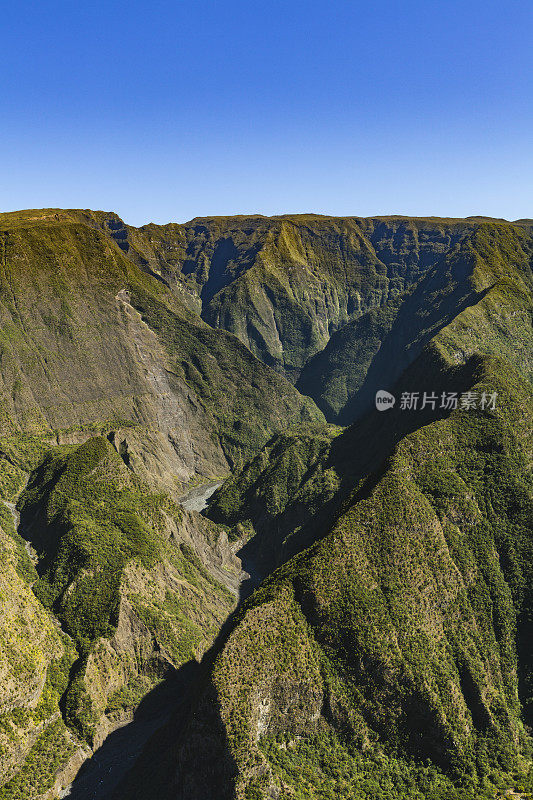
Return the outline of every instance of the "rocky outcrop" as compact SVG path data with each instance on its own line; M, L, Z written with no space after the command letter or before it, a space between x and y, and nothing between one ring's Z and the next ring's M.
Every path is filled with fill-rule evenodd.
M51 210L0 215L0 499L1 549L0 678L0 779L5 800L51 800L95 749L110 743L110 733L131 721L164 684L175 688L175 704L116 797L242 800L343 797L472 799L511 786L511 776L524 772L532 713L528 686L533 685L528 621L533 613L531 531L532 242L530 225L481 220L339 219L310 215L198 219L185 225L129 227L113 213ZM398 402L393 412L368 412L377 386L396 391L498 391L498 405L409 414ZM200 487L219 485L207 517L179 505ZM316 398L331 419L355 423L346 429L327 424L315 405L285 378Z
M77 212L32 215L0 215L0 231L4 245L0 274L0 323L1 329L0 396L2 400L1 433L20 431L47 436L50 441L80 441L96 431L113 432L118 446L144 479L173 493L195 475L209 477L226 474L232 466L251 455L257 443L266 441L273 431L293 422L322 416L310 401L303 399L286 381L257 360L232 335L214 331L190 312L162 282L148 275L131 262L113 239L96 226L95 220Z
M530 468L533 440L530 355L533 346L531 272L527 240L504 226L486 225L444 261L442 271L429 272L412 295L411 326L403 331L403 372L393 392L469 392L476 401L495 392L496 405L459 403L456 409L372 411L339 435L333 428L276 437L216 495L210 514L252 537L243 550L267 558L269 540L274 541L268 570L287 559L247 600L215 655L209 683L199 702L210 722L207 738L216 736L222 764L234 767L225 774L222 796L275 798L303 791L308 797L341 796L453 796L460 784L465 797L473 798L493 780L513 783L508 771L527 773L528 737L522 722L530 719L531 658L527 641L532 603L531 532L533 505ZM204 729L194 713L176 748L175 786L188 785L191 797L210 797L215 785L205 783L207 751L199 744L194 758L186 741ZM390 359L382 362L394 377L402 364ZM421 760L432 765L427 773L420 767Z
M210 324L234 333L260 359L295 381L308 359L324 348L333 333L368 310L377 308L415 283L423 272L451 250L463 235L476 227L478 221L398 218L333 218L309 214L267 218L259 216L227 218L199 218L183 225L121 227L121 246L142 268L164 279L184 302ZM116 218L108 220L101 215L96 221L115 236Z
M430 759L441 784L452 791L453 780L483 782L493 769L524 769L527 746L523 737L517 679L515 630L519 613L528 614L531 601L530 528L533 497L527 477L532 442L531 389L523 380L514 379L511 397L503 390L509 375L495 374L488 365L482 382L496 385L502 399L498 411L490 416L463 411L426 426L403 439L381 475L359 489L323 539L276 571L247 601L216 658L201 704L211 706L204 719L216 719L204 736L218 737L209 750L223 753L221 764L234 764L221 789L206 783L208 754L198 738L203 724L195 713L177 747L175 797L207 798L216 791L227 798L275 797L305 788L309 797L318 797L325 784L338 797L344 785L363 792L377 761L382 764L382 780L391 781L399 797L408 791L399 774L410 775L411 786L427 779L417 774L416 759ZM388 771L394 751L400 773L391 777ZM191 736L198 743L193 757L188 744ZM334 772L340 758L345 773Z

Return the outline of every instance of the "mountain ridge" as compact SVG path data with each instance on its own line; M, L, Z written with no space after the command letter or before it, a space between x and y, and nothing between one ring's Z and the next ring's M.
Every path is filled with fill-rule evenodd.
M531 608L531 466L533 350L533 228L529 220L510 223L478 217L461 220L298 215L197 218L186 224L127 226L116 213L43 209L0 214L0 544L6 556L0 568L0 591L9 601L0 620L0 672L5 676L0 719L1 800L53 800L88 757L95 766L114 734L162 684L180 692L176 708L126 777L92 787L119 800L159 798L197 800L328 800L333 797L418 800L491 799L529 780L532 667L528 637ZM498 393L495 407L402 408L401 397L426 394ZM180 500L190 488L222 482L203 514L181 508ZM382 413L373 406L376 388L394 392L396 408ZM20 650L21 637L34 641L34 653Z

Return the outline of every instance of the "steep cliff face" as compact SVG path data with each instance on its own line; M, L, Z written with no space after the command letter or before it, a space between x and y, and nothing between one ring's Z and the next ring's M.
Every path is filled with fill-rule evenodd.
M522 237L504 226L484 226L423 280L411 297L410 323L402 341L403 372L392 388L396 393L469 392L476 402L496 392L496 407L410 410L372 411L343 433L332 427L288 437L278 437L218 492L210 514L252 537L243 551L270 568L295 552L246 602L216 658L201 702L222 755L216 780L224 780L225 797L428 797L432 798L494 796L492 781L505 785L514 770L527 770L529 747L522 720L530 714L527 687L521 705L518 690L531 684L531 659L526 641L531 607L533 393L531 389L532 309L530 257ZM197 732L194 716L178 748L174 793L178 797L208 797L201 744L193 755L185 742ZM386 362L392 382L398 373L396 360Z
M247 216L224 218L199 218L185 224L147 225L137 229L125 224L116 214L88 211L33 212L33 223L73 221L102 232L140 269L166 283L183 304L213 326L232 332L262 361L296 382L307 362L326 347L332 335L348 323L393 301L398 295L414 286L423 274L453 250L457 243L487 223L482 217L463 220L391 218L335 218L316 215L287 215L280 217ZM528 225L506 226L530 237ZM313 396L321 394L315 385ZM8 223L12 215L3 215Z
M398 797L451 797L453 779L464 785L464 797L477 797L489 775L519 769L527 752L520 715L517 678L516 633L517 615L528 616L531 603L531 521L533 514L531 472L533 394L528 384L493 361L484 362L472 391L498 390L500 404L495 412L454 411L447 419L435 421L402 439L381 474L354 493L327 536L276 571L246 603L212 669L211 702L217 710L226 764L234 765L226 775L225 797L339 796L362 798L371 788L377 797L388 797L382 779ZM208 797L195 783L195 774L203 775L201 746L194 761L184 743L178 759L176 797ZM427 772L416 764L427 758L435 767Z
M464 362L474 351L484 352L499 351L514 363L527 378L532 375L530 341L532 239L521 227L485 222L479 224L436 264L427 270L416 286L406 293L350 322L331 338L326 347L306 364L297 385L301 392L312 395L329 420L349 424L369 407L377 390L391 388L402 372L416 358L431 339L461 314L460 327L464 345L453 353L456 363Z
M305 365L296 384L299 391L314 398L328 420L333 422L349 416L349 405L363 384L373 360L390 332L405 296L401 294L388 301L382 306L366 312L356 319L349 322L332 335L324 349L309 359Z
M58 437L57 431L72 428L116 430L116 443L153 483L160 478L165 489L172 490L195 475L219 476L247 457L276 430L297 421L322 417L311 401L305 400L282 378L254 358L240 342L226 332L215 332L186 309L164 284L138 269L94 222L77 212L33 214L29 212L0 217L2 249L0 289L2 432L21 430Z
M189 306L211 325L234 333L257 357L295 381L308 359L324 348L333 332L370 309L377 308L410 286L466 233L476 227L478 221L398 218L335 218L316 215L290 215L268 218L258 216L223 218L199 218L183 225L149 225L136 229L124 225L118 218L93 215L130 257L145 269L162 277Z
M8 800L52 800L96 747L168 676L187 688L173 721L154 739L115 797L176 800L318 798L437 800L492 798L527 770L533 665L530 650L532 531L533 288L531 223L507 224L484 220L337 219L314 216L205 218L184 225L129 227L116 215L102 212L49 210L0 215L0 639L0 796ZM220 480L231 472L204 516L183 509L177 500L203 479ZM493 405L439 407L441 393L498 394ZM377 388L390 388L398 398L395 409L382 413L371 406ZM351 426L326 425L324 416L282 373L315 399L328 418ZM402 408L402 393L419 394L417 410ZM423 393L437 395L436 407L421 408ZM243 586L240 556L251 577ZM258 589L237 608L251 586Z
M376 390L393 386L405 368L409 366L435 336L441 332L438 340L446 358L456 365L464 364L473 353L497 354L511 363L530 381L533 375L531 359L532 265L533 252L532 239L516 227L493 223L483 223L470 235L464 237L456 248L426 274L401 305L391 327L370 365L361 388L348 400L338 421L352 420L362 413L373 401Z

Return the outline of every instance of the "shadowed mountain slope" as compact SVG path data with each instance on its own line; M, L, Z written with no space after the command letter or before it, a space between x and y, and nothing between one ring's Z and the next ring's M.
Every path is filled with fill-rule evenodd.
M51 209L0 215L0 527L2 612L0 616L0 797L4 800L54 800L85 760L95 756L74 794L101 797L116 790L98 773L96 749L154 697L176 698L176 706L115 792L116 800L328 800L340 797L350 800L492 800L530 778L533 665L531 653L532 572L533 302L531 221L335 218L307 215L197 219L183 225L130 227L111 213ZM185 491L217 483L231 472L202 516L179 505ZM396 394L395 408L382 413L374 408L374 393L382 387ZM113 749L139 753L118 735L102 753L105 768ZM440 398L467 393L476 403L444 404ZM405 399L415 394L418 407L407 410Z
M300 391L313 397L329 419L347 425L370 406L378 389L390 389L401 373L418 355L433 336L469 307L482 303L481 307L463 315L461 319L465 348L454 353L454 360L460 364L473 352L503 352L527 378L532 375L531 352L529 348L531 272L533 245L531 237L517 227L493 223L482 223L469 233L420 279L419 283L407 293L388 302L382 308L369 311L334 334L325 349L308 362L297 384ZM466 333L472 323L474 329Z
M59 430L94 426L117 430L116 443L135 461L152 481L159 470L171 489L172 474L185 483L194 475L220 475L247 457L277 429L305 420L322 419L312 402L301 397L290 384L254 358L236 338L222 331L216 332L187 310L165 284L143 272L101 231L76 219L77 212L45 215L42 220L21 214L0 216L1 261L0 268L0 383L4 434L17 430L54 435ZM144 442L134 429L142 425Z
M343 434L333 428L275 439L219 491L209 514L252 537L245 547L269 569L288 558L247 601L217 651L204 693L176 748L174 798L208 798L216 780L220 797L394 797L409 798L494 797L497 785L511 785L513 772L527 771L530 745L524 723L530 720L529 694L518 694L531 683L531 647L523 642L531 612L533 394L531 389L532 303L530 261L523 239L505 226L485 225L423 280L411 296L410 325L403 340L404 363L386 362L394 393L471 392L478 402L496 392L495 407L443 409L371 411ZM206 773L198 725L210 751L220 753L216 769Z
M280 796L341 797L441 797L491 795L488 778L518 770L529 752L521 718L517 679L516 618L531 613L532 490L530 469L533 396L529 387L498 365L486 364L475 388L498 387L501 405L496 413L453 412L448 419L426 425L400 442L373 488L356 491L326 537L275 572L245 605L212 670L213 700L220 712L227 752L226 792L218 797ZM187 731L179 753L176 797L209 797L203 790L195 793L196 775L203 775L200 746L193 758L184 741L193 734ZM434 768L426 772L422 765L427 758Z

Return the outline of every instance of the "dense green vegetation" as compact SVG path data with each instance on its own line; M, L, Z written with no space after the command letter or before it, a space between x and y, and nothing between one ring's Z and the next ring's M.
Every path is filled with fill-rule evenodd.
M133 612L146 627L158 650L163 652L169 668L176 668L198 654L218 628L219 620L233 605L232 594L213 579L190 547L184 544L177 546L169 537L181 525L181 509L166 496L151 494L128 468L107 440L96 436L82 445L68 448L62 453L51 452L33 473L19 503L23 524L39 555L39 577L32 588L46 608L51 608L77 646L79 659L65 699L66 719L88 738L99 721L94 699L91 695L90 674L101 658L98 641L113 637L118 623L121 604L127 598ZM153 683L164 675L157 663L137 657L138 662L123 687L127 697L138 683L141 672ZM171 592L158 582L158 565L164 565L189 589ZM140 576L128 581L125 571L128 564L135 564Z
M121 459L105 439L95 437L66 455L49 455L36 471L20 502L20 510L30 526L34 517L39 524L33 542L39 553L45 555L42 575L33 589L46 606L54 607L67 631L85 648L96 638L112 632L118 610L118 592L125 564L135 556L149 570L161 556L161 542L149 528L149 523L154 520L161 498L147 496L129 475Z
M276 555L298 553L269 577L243 606L211 671L229 755L236 765L230 797L278 796L327 797L493 797L513 786L529 785L531 746L528 729L532 662L524 635L531 619L533 490L531 468L533 441L531 249L527 237L505 226L484 224L423 278L416 289L401 302L390 329L400 336L396 351L383 344L370 363L365 381L400 379L395 391L449 390L498 393L498 406L440 413L372 412L338 437L319 432L275 438L220 490L209 513L216 519L252 536L245 549L253 558L272 547Z
M348 742L342 742L334 731L326 727L317 734L297 740L263 740L262 749L277 780L283 783L285 788L280 797L296 797L300 800L335 800L340 797L347 800L366 800L370 797L386 800L454 800L492 799L495 795L495 786L488 783L486 787L472 787L467 780L464 786L458 786L431 764L414 764L392 752L367 756ZM495 775L496 780L505 789L510 783L523 788L523 783L513 781L513 775ZM266 782L259 779L257 789L252 785L247 790L246 798L262 797L261 784Z
M497 413L454 412L449 419L428 425L401 441L383 477L369 496L356 495L329 535L276 572L249 600L215 665L214 675L231 750L240 765L242 779L247 781L261 763L254 749L258 702L268 708L261 729L301 742L282 751L266 748L279 778L293 771L292 786L304 796L331 797L345 785L328 772L338 759L320 733L321 745L316 753L316 732L307 737L321 714L348 743L348 751L363 749L368 755L343 767L349 791L358 798L375 782L380 788L373 796L442 797L454 796L450 779L464 785L463 797L491 796L504 777L525 767L529 746L522 727L516 679L516 618L531 613L533 492L530 471L533 394L520 378L501 373L501 366L488 361L478 391L489 384L498 388L501 404ZM305 764L324 764L325 775L310 766L304 769L304 784L295 780L300 751ZM388 763L376 782L374 761ZM419 769L415 759L430 760L434 767ZM400 756L399 767L389 758L390 748Z
M38 797L51 788L55 773L65 764L76 749L76 745L69 739L62 720L57 720L47 725L36 741L18 773L0 788L0 799L5 800L25 800L32 797Z
M105 212L47 210L0 215L0 676L0 797L38 799L81 746L87 754L163 680L198 660L215 641L161 748L154 739L120 799L167 793L174 800L289 798L373 800L487 800L530 787L533 666L530 638L533 603L532 377L533 243L529 226L481 220L337 219L314 215L198 219L184 225L130 227ZM374 390L498 393L495 408L378 412L372 409ZM203 518L185 513L175 500L189 487L232 471ZM228 618L236 604L237 547L259 588Z
M132 258L138 259L178 289L180 293L209 324L232 332L259 358L296 381L306 362L326 345L331 334L369 309L375 308L413 284L423 272L476 224L463 220L412 220L404 218L359 219L354 217L338 218L309 214L267 218L259 216L196 219L184 225L148 225L136 230L112 220L112 231ZM320 397L321 386L314 386L312 397Z

